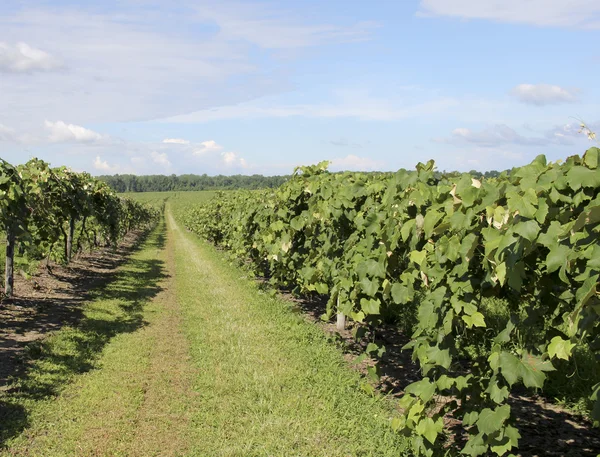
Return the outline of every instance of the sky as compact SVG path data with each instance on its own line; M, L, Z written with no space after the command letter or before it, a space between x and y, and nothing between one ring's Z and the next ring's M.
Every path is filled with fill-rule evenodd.
M332 170L396 170L434 159L439 170L501 170L526 164L542 153L555 162L596 145L579 131L581 121L600 134L600 2L596 0L292 0L267 1L139 0L1 0L0 5L0 157L16 165L34 157L94 174L290 174L296 166L330 160Z

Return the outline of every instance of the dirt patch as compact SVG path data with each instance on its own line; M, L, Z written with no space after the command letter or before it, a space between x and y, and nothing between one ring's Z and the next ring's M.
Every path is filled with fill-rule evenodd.
M50 332L57 330L66 325L74 325L82 318L81 305L90 298L91 292L105 284L113 278L117 268L122 264L143 239L144 235L140 232L133 231L128 234L117 248L106 247L75 257L67 267L51 263L49 269L42 265L36 274L27 280L20 275L15 276L15 296L0 302L0 389L5 389L11 378L18 377L27 370L27 362L26 351L29 344L42 338Z

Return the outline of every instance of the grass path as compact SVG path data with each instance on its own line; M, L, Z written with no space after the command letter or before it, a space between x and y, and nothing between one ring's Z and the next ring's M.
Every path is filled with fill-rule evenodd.
M304 321L284 302L261 293L253 282L243 278L240 270L227 264L215 249L180 228L167 208L166 226L161 224L142 247L120 271L115 282L103 289L85 311L85 317L78 329L62 329L44 342L40 357L14 391L0 396L0 425L9 424L12 432L1 435L6 446L0 455L45 456L403 456L403 439L390 431L391 406L382 398L370 396L360 388L361 378L344 363L342 356L320 329Z

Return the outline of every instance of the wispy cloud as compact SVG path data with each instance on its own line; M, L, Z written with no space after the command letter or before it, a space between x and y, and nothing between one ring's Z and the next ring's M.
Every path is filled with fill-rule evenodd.
M348 25L341 25L329 23L302 23L297 16L283 10L276 10L255 4L250 5L246 3L229 4L225 3L214 3L210 6L204 5L194 8L199 19L216 23L219 27L219 36L226 40L239 40L246 41L265 49L291 49L358 41L369 39L372 33L379 25L373 21L361 21L352 23Z
M15 130L9 127L2 124L0 124L0 141L16 141L16 134Z
M0 73L30 73L38 71L52 71L63 67L63 61L42 50L21 42L12 45L5 42L0 42Z
M472 144L482 147L496 147L505 145L542 146L549 144L551 140L545 137L526 137L518 133L507 125L495 125L479 131L474 131L467 128L458 128L453 131L451 137L434 139L435 142L446 143L457 145Z
M418 15L423 16L445 16L466 19L480 19L511 23L519 23L539 26L568 27L595 29L600 28L600 3L596 0L573 0L569 1L559 0L499 0L421 0Z
M342 138L338 140L332 140L328 142L334 146L343 147L358 148L362 148L362 145L358 143L348 141L347 139Z
M189 140L173 138L165 138L162 142L162 143L169 144L182 144L186 145L190 143L190 141Z
M543 106L552 104L571 103L576 102L577 98L575 94L578 90L577 89L569 90L556 85L544 84L519 84L511 90L511 95L521 102L538 106Z
M355 118L363 120L380 121L392 121L441 113L446 111L458 104L457 100L450 98L441 98L420 103L403 105L390 102L388 99L367 96L354 99L350 98L343 98L336 103L324 104L280 105L270 105L252 102L212 109L199 111L193 113L167 118L160 121L175 123L197 123L235 119L285 118L297 116L301 117L324 118Z

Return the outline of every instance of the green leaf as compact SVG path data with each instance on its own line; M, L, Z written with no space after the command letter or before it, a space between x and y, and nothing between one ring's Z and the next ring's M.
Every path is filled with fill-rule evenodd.
M579 305L585 304L590 298L596 294L596 290L599 278L599 274L594 275L586 279L582 286L576 291L576 299Z
M417 396L425 403L430 400L433 396L436 390L436 384L430 381L428 377L426 377L421 380L412 383L406 387L405 392L413 395Z
M546 267L547 273L551 273L557 270L567 262L567 257L571 250L568 246L556 244L551 249L546 258Z
M525 353L523 357L520 369L523 382L526 387L530 387L541 388L545 380L546 376L543 372L554 371L554 368L549 360L544 361L541 357L533 355L529 353Z
M411 292L409 288L399 283L394 283L391 288L391 293L394 303L399 304L405 304L409 302L412 298Z
M436 224L444 215L443 213L436 211L428 211L425 216L423 226L425 237L429 238L432 234Z
M498 264L494 271L497 279L500 284L500 285L504 285L506 278L506 264L507 263L503 262L499 264Z
M521 361L514 355L506 351L502 351L498 356L497 361L497 367L491 367L495 369L500 368L502 375L509 385L512 385L516 383L520 377L521 371Z
M514 231L522 237L526 239L531 242L535 240L538 235L540 231L540 227L538 223L534 220L530 220L525 222L520 222L514 225Z
M509 320L504 330L503 330L494 338L494 342L497 343L506 343L510 341L510 336L515 327L515 325Z
M468 440L465 446L460 453L474 457L479 456L485 453L488 449L488 445L484 443L483 437L483 432L476 435L470 435Z
M374 259L369 259L365 262L366 266L366 271L370 276L375 277L385 278L386 274L384 267L382 263Z
M410 252L410 260L421 266L424 261L426 257L427 253L426 251L415 251L417 250Z
M475 424L479 416L479 412L475 411L471 411L471 412L465 414L463 418L463 425L468 426Z
M574 166L567 172L566 177L570 187L574 190L578 190L582 187L596 188L600 187L600 169L592 170L582 166Z
M511 409L509 405L503 405L494 409L486 408L480 412L476 425L479 431L489 435L501 429L505 421L509 418Z
M427 417L419 421L415 429L416 433L424 437L432 444L434 444L438 434L442 432L443 428L443 419L439 418L435 423L431 417Z
M501 404L508 398L509 394L508 388L505 386L500 388L495 380L492 380L487 390L492 400L493 401L498 404Z
M362 298L360 301L361 308L363 312L367 315L376 315L380 314L380 301L375 299L368 299Z
M463 315L462 318L470 329L474 326L477 327L486 327L486 325L483 314L482 315L480 312L476 312L470 316L468 315Z
M364 277L359 283L361 286L363 293L370 297L375 297L379 289L379 281L375 280L368 279L367 277Z
M437 346L432 346L427 349L427 356L429 363L433 363L439 366L441 366L447 369L450 367L452 359L451 358L449 349L441 349Z
M593 148L588 149L584 155L583 160L584 164L589 168L594 169L598 168L600 150L596 147L591 147Z
M548 346L548 353L551 358L555 357L560 359L569 360L573 348L577 345L574 343L572 343L568 340L564 340L559 336L555 336L551 341L551 342Z
M329 288L327 284L325 283L316 283L315 285L315 289L319 294L324 295L328 293L329 292Z

